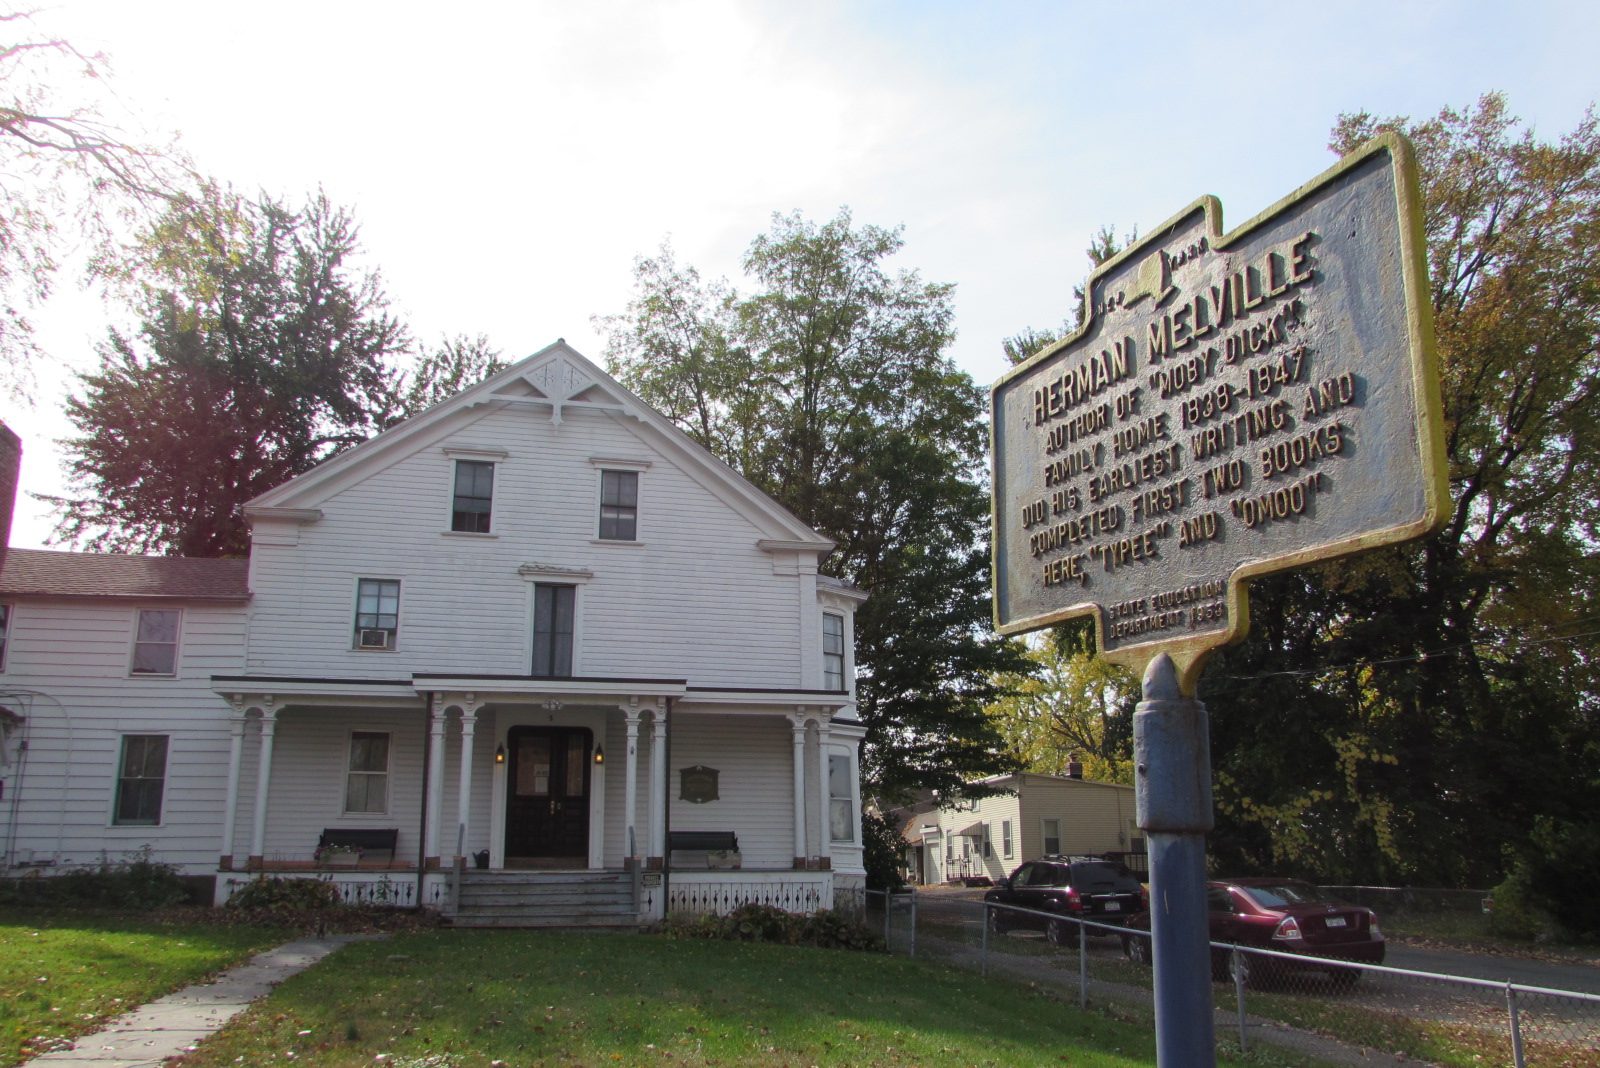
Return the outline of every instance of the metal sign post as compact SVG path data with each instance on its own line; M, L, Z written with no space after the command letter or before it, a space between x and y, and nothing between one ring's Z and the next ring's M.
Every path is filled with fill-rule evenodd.
M1213 823L1206 710L1193 698L1200 668L1209 651L1245 636L1248 623L1246 579L1424 535L1441 523L1449 500L1414 159L1404 137L1386 133L1229 234L1221 231L1221 204L1205 196L1096 270L1088 283L1083 321L1076 334L1040 352L996 383L992 395L994 601L997 630L1013 635L1079 616L1093 617L1101 655L1143 671L1145 691L1135 719L1138 819L1149 838L1159 1057L1164 1065L1212 1063L1204 878L1204 836Z

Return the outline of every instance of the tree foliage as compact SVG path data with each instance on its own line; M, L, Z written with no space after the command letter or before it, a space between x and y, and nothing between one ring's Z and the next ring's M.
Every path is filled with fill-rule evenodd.
M69 495L51 500L63 511L55 535L99 551L167 551L196 556L243 555L249 548L242 503L369 436L401 415L406 392L395 362L411 348L407 331L390 312L377 274L355 266L359 235L351 214L318 194L298 211L266 196L254 201L213 185L179 201L142 236L132 274L140 286L141 325L134 335L111 331L97 370L78 376L83 393L68 400L67 415L78 433L66 441Z
M968 778L1008 769L982 705L996 693L996 672L1024 667L1014 647L988 633L987 495L982 479L986 409L980 389L943 354L953 338L951 288L885 265L902 247L901 231L854 225L847 210L821 225L796 215L774 216L772 229L752 242L742 264L754 287L746 294L677 264L669 248L636 264L635 293L624 313L606 319L609 364L621 380L727 463L838 544L824 569L871 592L856 618L859 709L868 729L863 772L875 793L892 800L920 787L958 793Z
M1510 117L1500 96L1492 96L1421 122L1347 114L1334 129L1331 148L1342 153L1382 129L1402 129L1417 146L1426 208L1425 231L1441 372L1453 511L1441 532L1419 542L1314 571L1257 582L1251 592L1252 631L1248 641L1216 658L1201 687L1212 714L1220 822L1212 850L1227 864L1292 866L1326 877L1489 886L1529 843L1536 823L1549 840L1586 840L1559 831L1586 822L1600 799L1600 688L1595 654L1600 582L1594 503L1600 496L1600 433L1593 416L1600 379L1600 130L1592 113L1557 142L1541 141Z
M30 11L0 10L0 203L0 389L20 399L31 391L33 366L39 356L28 312L50 294L68 245L81 244L97 257L102 269L124 223L163 209L188 172L176 148L141 145L100 114L108 72L105 57L85 55L67 41L38 33Z

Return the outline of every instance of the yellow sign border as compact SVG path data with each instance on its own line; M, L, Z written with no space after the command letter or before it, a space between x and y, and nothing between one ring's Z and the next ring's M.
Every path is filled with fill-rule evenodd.
M1405 136L1391 131L1367 141L1328 169L1224 235L1220 199L1205 194L1092 272L1087 285L1089 311L1077 332L1045 348L1001 377L991 388L990 434L992 486L998 486L998 450L994 417L1000 388L1081 340L1094 324L1092 301L1096 281L1133 259L1144 256L1198 210L1203 212L1208 243L1220 251L1376 155L1388 152L1393 170L1400 230L1400 258L1416 412L1416 448L1420 458L1425 506L1421 519L1239 566L1226 577L1228 628L1206 634L1130 645L1102 654L1105 659L1142 672L1147 662L1164 651L1176 662L1183 692L1192 694L1205 656L1214 649L1241 640L1249 630L1248 599L1245 582L1251 578L1423 537L1446 521L1449 494L1439 370L1428 281L1423 212L1415 153ZM991 584L995 630L1004 635L1027 633L1082 615L1094 616L1097 646L1104 650L1103 615L1097 602L1086 602L1002 626L999 615L1000 502L991 491Z

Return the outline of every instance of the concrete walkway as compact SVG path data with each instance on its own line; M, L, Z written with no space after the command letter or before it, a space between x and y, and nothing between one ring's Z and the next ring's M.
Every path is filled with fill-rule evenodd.
M187 987L119 1017L102 1030L78 1037L73 1048L44 1054L25 1062L29 1065L76 1066L83 1068L143 1068L160 1065L164 1059L184 1053L285 979L312 966L340 946L365 936L339 936L295 941L264 952L208 982Z

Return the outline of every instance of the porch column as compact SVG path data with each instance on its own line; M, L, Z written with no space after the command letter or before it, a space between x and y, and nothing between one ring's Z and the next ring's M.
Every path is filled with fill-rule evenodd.
M664 721L664 710L659 699L652 713L651 730L651 750L649 822L649 844L647 855L653 857L664 857L665 823L665 757L666 725Z
M624 710L626 729L625 782L624 856L632 858L638 855L636 838L637 748L639 712L636 699L630 699L629 707Z
M826 718L817 717L818 764L818 793L819 833L818 850L819 866L825 869L831 867L831 826L828 747L829 733Z
M442 696L435 694L431 700L428 761L428 796L426 802L424 862L427 867L437 867L441 853L439 841L442 823L443 780L445 759L445 706Z
M458 827L454 855L458 862L466 858L469 824L473 763L473 747L477 714L481 704L475 700L472 694L468 694L462 706L461 745L458 791Z
M794 867L798 870L804 870L807 854L805 824L804 752L807 728L805 718L797 713L792 721L793 757L793 809Z
M242 761L243 741L246 723L243 701L235 701L236 713L230 719L230 749L225 800L225 811L219 865L222 870L232 870L233 851Z
M260 726L260 743L251 846L248 863L259 869L264 859L264 841L275 735L276 711L272 706L272 698L267 698L263 705Z

